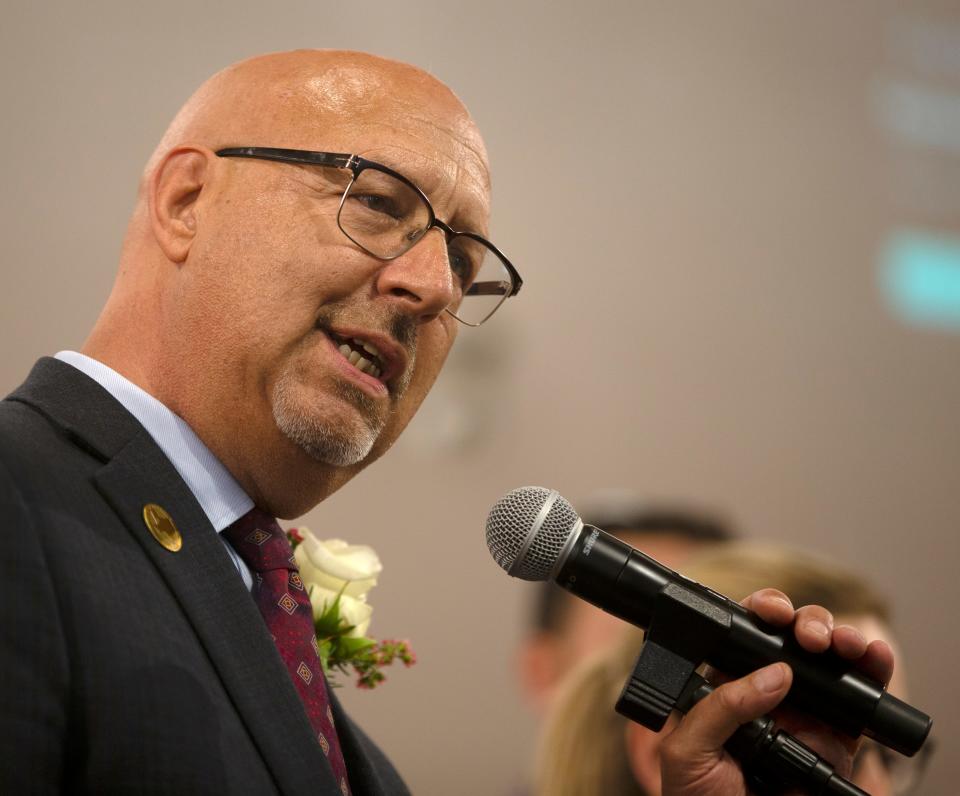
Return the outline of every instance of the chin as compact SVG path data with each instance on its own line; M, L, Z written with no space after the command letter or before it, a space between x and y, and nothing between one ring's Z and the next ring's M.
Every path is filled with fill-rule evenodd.
M318 463L340 468L353 467L362 463L369 456L383 429L383 423L371 407L353 407L347 412L328 411L322 413L318 411L317 403L302 395L289 380L281 379L274 388L272 405L274 420L280 432Z
M312 459L318 463L340 468L353 467L362 463L370 454L379 435L379 431L373 429L363 422L337 424L326 422L319 422L314 418L304 413L284 411L283 407L276 407L274 413L275 422L281 433L296 445Z
M375 437L365 439L347 438L337 434L314 434L292 439L309 456L319 463L341 468L353 467L362 463L366 460L372 450Z

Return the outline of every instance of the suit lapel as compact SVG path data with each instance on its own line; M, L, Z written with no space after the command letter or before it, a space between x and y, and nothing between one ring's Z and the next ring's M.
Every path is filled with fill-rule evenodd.
M306 793L339 794L333 775L314 734L295 688L258 611L221 542L192 493L143 427L98 384L68 365L47 358L38 363L27 382L10 398L28 403L45 414L77 442L106 461L95 478L97 488L143 548L182 607L282 792L291 796ZM153 539L142 516L146 503L157 503L170 513L183 538L182 548L173 554Z
M349 717L344 711L335 694L335 690L328 686L331 706L350 780L351 791L355 794L390 794L390 796L409 796L409 791L390 761L384 756L382 752Z
M222 544L190 492L145 431L122 450L96 476L97 487L131 531L175 594L274 776L281 791L290 794L339 792L287 671L257 609ZM181 550L173 554L159 544L148 531L142 515L145 504L158 503L170 513L184 540Z

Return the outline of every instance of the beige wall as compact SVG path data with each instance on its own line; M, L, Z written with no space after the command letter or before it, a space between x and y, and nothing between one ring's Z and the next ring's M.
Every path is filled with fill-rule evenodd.
M920 149L887 129L885 96L892 81L924 82L955 92L960 77L917 30L960 39L958 3L623 2L462 4L419 0L404 3L160 3L10 3L0 30L3 288L0 389L13 389L37 356L80 345L108 291L139 169L180 102L212 71L250 53L303 46L354 47L410 60L445 78L470 106L486 134L495 170L494 236L528 280L522 295L488 328L463 333L441 384L394 453L306 518L312 528L376 545L387 565L375 601L375 634L412 637L421 662L372 694L342 691L353 711L393 756L418 794L504 794L520 775L532 749L533 721L521 706L511 667L531 591L503 575L486 553L481 534L487 509L505 490L528 483L554 486L574 502L598 486L628 486L651 496L692 498L732 513L748 534L808 547L851 563L876 580L894 600L915 702L934 714L941 747L925 794L955 793L960 687L955 676L960 450L960 335L907 327L889 313L877 285L877 255L888 232L900 223L960 233L958 151Z

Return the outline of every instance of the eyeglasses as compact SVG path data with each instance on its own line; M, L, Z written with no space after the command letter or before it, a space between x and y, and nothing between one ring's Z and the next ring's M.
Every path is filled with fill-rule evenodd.
M915 793L935 748L935 739L929 738L916 754L911 757L903 756L865 737L853 763L853 776L854 781L868 764L869 759L874 755L885 771L894 796L908 796Z
M407 252L434 227L441 229L445 236L448 259L456 279L457 297L445 310L465 325L476 327L487 321L506 299L517 294L522 286L522 279L513 265L493 244L475 233L455 230L437 218L427 197L413 182L390 168L356 155L301 150L258 147L221 148L216 154L221 157L237 157L349 169L353 175L341 198L337 218L338 225L343 234L366 252L381 260L392 260Z

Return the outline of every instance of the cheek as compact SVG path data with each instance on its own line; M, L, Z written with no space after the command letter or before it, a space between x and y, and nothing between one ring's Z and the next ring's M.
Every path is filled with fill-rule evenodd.
M390 447L413 417L436 380L457 335L459 324L451 316L445 314L430 323L430 329L424 328L421 332L418 344L414 374L408 387L374 449L375 454L379 456Z
M415 370L408 393L419 392L421 401L437 378L455 341L461 325L445 311L421 331L417 347L417 354Z
M857 768L856 774L852 777L852 781L860 788L875 796L892 796L891 784L885 768L876 754L870 752Z
M198 247L190 264L193 273L185 274L180 299L206 315L214 326L220 322L253 341L270 339L283 327L313 328L319 309L325 304L343 300L355 292L365 272L348 245L320 244L309 224L293 230L278 223L276 227L267 230L260 224L227 236L211 236Z
M414 374L402 404L412 404L407 420L415 412L437 379L459 332L460 324L448 314L444 312L421 331L417 349L417 356Z
M307 281L285 273L287 264L267 259L271 254L226 244L202 260L192 262L193 273L184 276L177 302L177 337L180 341L180 358L191 362L196 369L233 384L237 391L261 393L276 376L275 371L291 358L299 356L298 348L314 328L317 301L309 294Z

